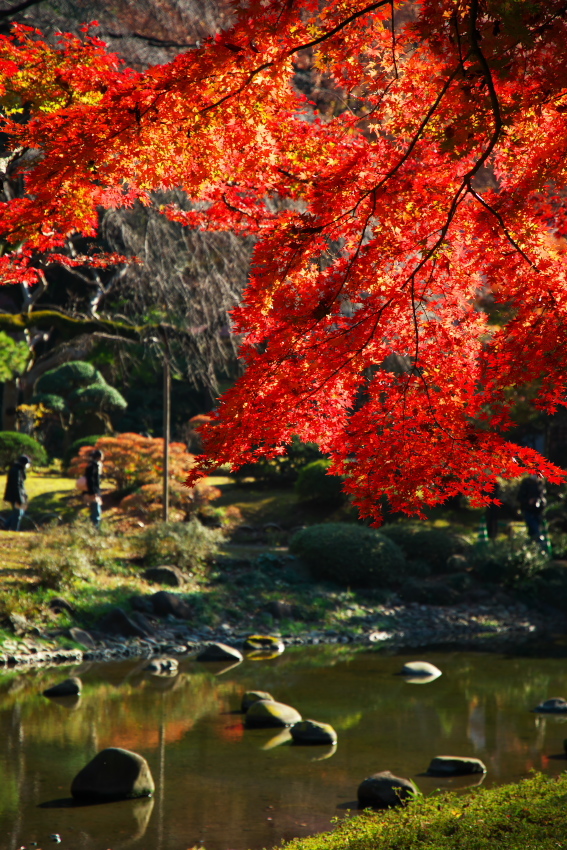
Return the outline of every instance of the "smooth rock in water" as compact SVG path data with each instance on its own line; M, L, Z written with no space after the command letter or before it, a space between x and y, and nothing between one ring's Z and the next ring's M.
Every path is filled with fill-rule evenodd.
M246 713L252 704L260 700L265 700L274 701L273 697L270 693L262 691L249 691L244 693L241 703L241 712Z
M413 661L405 664L399 674L407 678L405 680L413 683L422 680L426 682L432 681L442 675L442 671L432 664L424 661Z
M471 757L439 756L432 759L427 772L428 775L439 776L455 776L482 773L486 773L487 769L483 762L479 759Z
M315 745L325 744L334 746L337 742L337 734L331 725L307 719L299 721L290 728L290 732L294 742L298 744Z
M300 713L292 707L272 700L258 700L251 705L246 714L245 720L246 726L251 728L264 727L290 726L302 720Z
M263 635L251 635L245 639L243 646L247 650L263 651L280 654L285 650L285 646L282 640L276 637Z
M242 661L243 659L242 653L236 648L220 643L211 643L197 656L196 661L207 661L211 662L218 661Z
M165 616L172 615L179 619L190 619L192 615L192 610L185 600L173 593L166 591L158 591L150 597L153 607L153 613L159 616Z
M43 691L43 695L49 697L55 697L76 696L81 693L82 685L81 679L77 677L71 677Z
M107 748L98 753L74 778L71 787L71 795L78 800L95 802L151 796L156 788L148 764L144 758L138 754L121 748Z
M111 635L123 637L147 637L146 631L141 628L127 615L123 609L116 607L107 613L97 624L99 630L104 633Z
M141 577L150 582L175 587L182 587L187 581L186 577L180 569L174 566L162 565L163 566L152 567L145 570Z
M534 710L535 712L550 713L560 713L562 714L567 713L567 700L557 697L555 698L551 698L538 705Z
M85 647L92 649L96 647L96 641L88 631L76 627L72 627L74 628L69 629L69 635L71 639Z
M377 808L385 808L400 805L418 791L411 780L393 775L390 771L382 771L367 777L359 786L357 792L358 800L361 807L371 806Z
M172 676L177 675L179 666L177 659L166 657L158 658L153 659L144 667L144 671L153 675L162 676Z

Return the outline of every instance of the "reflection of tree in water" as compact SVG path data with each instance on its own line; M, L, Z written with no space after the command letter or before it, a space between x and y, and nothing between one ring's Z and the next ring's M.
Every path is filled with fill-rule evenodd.
M85 725L96 730L96 741L99 749L109 746L119 746L129 749L157 749L159 745L159 730L156 721L162 703L165 716L165 736L167 744L181 740L186 732L193 727L196 721L209 714L224 711L234 691L232 682L220 682L208 673L190 675L182 674L178 677L174 689L164 693L154 688L151 679L145 678L122 683L119 688L104 682L84 683L80 712L70 712L55 702L30 698L48 686L35 681L33 687L20 691L18 705L26 731L26 740L31 743L70 745L85 741ZM0 695L0 713L3 707L2 693ZM0 714L0 729L3 725L3 715ZM49 678L53 682L53 672Z

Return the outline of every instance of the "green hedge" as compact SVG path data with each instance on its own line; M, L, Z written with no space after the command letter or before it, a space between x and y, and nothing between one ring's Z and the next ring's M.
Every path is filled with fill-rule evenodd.
M46 466L48 463L48 457L44 448L39 442L28 435L18 432L8 431L4 431L0 433L0 469L8 469L12 462L20 456L24 454L30 457L33 464L39 466Z
M406 566L404 555L397 545L374 529L347 523L326 523L311 526L296 533L290 542L290 551L301 558L309 568L314 578L333 581L346 586L354 585L373 587L387 587L396 586L404 577Z
M549 565L549 557L534 543L527 541L521 544L507 540L489 542L482 546L475 547L469 555L468 559L473 568L473 573L481 580L512 587L520 584L526 580L532 579Z
M380 530L382 534L397 544L409 560L427 561L434 573L451 572L452 566L446 562L453 555L463 552L467 547L467 542L460 537L442 528L429 527L418 523L401 522L383 526Z
M326 474L330 464L329 460L321 458L306 465L300 471L295 486L295 493L301 501L316 501L323 504L340 506L345 500L345 495L342 490L342 477Z

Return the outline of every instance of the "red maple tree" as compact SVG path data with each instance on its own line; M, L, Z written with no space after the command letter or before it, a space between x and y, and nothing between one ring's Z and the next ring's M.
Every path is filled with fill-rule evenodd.
M32 277L35 252L56 251L69 232L95 233L98 207L153 203L151 191L181 186L196 203L191 213L167 205L162 214L193 227L239 230L258 236L250 282L234 318L235 331L244 335L245 376L221 398L214 422L206 428L203 473L222 463L242 464L283 451L293 434L320 443L363 515L379 521L378 497L386 493L393 508L411 513L460 493L486 502L496 477L536 472L558 481L563 473L533 451L507 442L512 388L529 382L537 386L536 405L550 412L565 399L567 330L567 260L556 239L567 232L564 185L567 159L567 4L561 0L424 0L420 3L294 0L249 0L234 3L234 27L168 63L140 73L121 67L96 38L65 36L54 48L35 31L19 27L0 43L3 128L13 148L28 151L22 166L27 195L1 205L0 233L5 243L0 269L4 282L24 273ZM308 62L331 83L344 105L332 115L321 115L293 85L294 65ZM492 324L478 301L489 293L507 319Z

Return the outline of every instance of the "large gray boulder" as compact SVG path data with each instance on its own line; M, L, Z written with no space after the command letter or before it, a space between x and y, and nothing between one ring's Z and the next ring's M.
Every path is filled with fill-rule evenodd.
M300 714L293 707L271 700L258 700L251 705L246 713L245 720L245 725L251 728L291 726L302 719Z
M47 697L63 697L76 696L80 695L82 687L81 679L77 677L71 677L43 691L43 695Z
M110 611L98 622L97 626L100 631L106 634L124 637L144 637L148 636L147 632L134 622L119 606Z
M211 643L197 656L196 660L201 661L216 662L227 661L240 662L244 659L242 653L237 649L222 643Z
M241 712L246 713L252 704L260 700L265 700L274 701L273 697L270 693L262 691L249 691L244 693L241 703Z
M179 595L166 591L158 591L150 597L153 608L153 613L159 616L165 616L172 615L180 619L189 619L192 615L192 611L189 605Z
M96 648L97 643L91 634L86 630L76 627L69 628L69 635L71 639L85 647L91 649Z
M411 780L393 775L390 771L380 771L366 778L359 786L357 792L360 807L386 808L400 805L413 796L417 791L416 787Z
M556 697L547 700L537 706L533 711L544 713L552 713L563 714L567 713L567 702L564 698Z
M334 746L337 742L337 735L332 726L328 724L306 719L298 722L291 726L290 731L294 743L310 745L320 745L322 744Z
M432 759L426 774L440 777L445 776L456 776L482 773L486 773L486 767L480 759L469 757L445 756L439 756Z
M148 764L144 758L138 754L121 748L107 748L98 753L74 778L71 787L71 794L75 799L87 802L98 802L151 796L156 788Z

